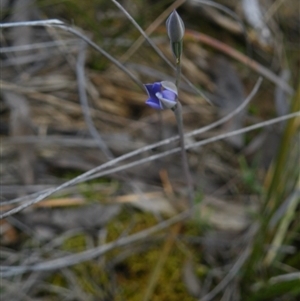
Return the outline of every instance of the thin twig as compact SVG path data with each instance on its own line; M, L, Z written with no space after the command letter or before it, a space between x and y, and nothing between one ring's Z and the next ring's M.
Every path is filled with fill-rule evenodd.
M143 30L126 10L122 5L115 0L111 0L126 16L139 31L142 35L148 42L157 53L172 69L176 70L173 65L165 56L160 50L152 41L149 37L147 33ZM214 7L224 12L229 15L238 22L241 27L244 36L246 41L247 53L251 54L251 50L246 29L243 22L239 16L235 13L226 7L220 4L213 2L214 1L197 0L197 3L201 3L210 6ZM209 103L212 104L205 94L204 94L198 89L183 75L182 76L182 77L189 86L200 95Z
M56 47L61 46L66 44L69 45L77 45L78 43L78 39L65 39L67 40L59 41L51 41L38 43L25 45L14 46L8 47L4 47L0 48L0 53L5 53L14 52L25 51L29 50L46 48L48 49L52 47Z
M247 47L249 47L248 43L247 34L246 28L242 20L235 12L223 5L215 2L214 1L196 0L197 4L201 4L201 3L208 6L214 7L222 11L230 16L238 22L241 27L243 33L246 39L247 43Z
M28 64L39 61L40 62L47 60L54 57L55 55L55 53L41 53L39 54L33 54L24 56L12 57L6 60L1 62L1 68L4 68L12 66L16 66L18 67L25 64Z
M144 91L144 87L142 82L122 64L103 49L91 40L88 37L77 30L69 26L65 25L62 21L54 19L54 20L32 21L21 22L5 23L0 24L0 28L6 28L22 26L49 26L56 27L71 33L80 38L90 45L92 47L99 52L114 64L127 75Z
M114 159L114 156L103 140L101 136L94 125L90 112L86 91L85 82L84 63L85 65L85 48L87 44L82 40L82 47L79 51L78 58L76 66L76 70L78 82L78 88L80 100L86 123L87 123L89 130L91 134L97 142L99 147L103 152L107 158L107 159L112 160ZM141 192L137 185L132 183L134 182L129 181L130 185L133 189L136 194L141 194ZM121 179L125 180L129 178L125 175L121 175Z
M129 168L156 160L170 155L178 152L182 149L179 147L168 151L155 155L115 168L96 174L98 171L108 167L115 164L120 161L125 159L126 155L130 155L131 153L125 155L108 162L107 162L102 165L90 170L87 172L53 189L48 190L42 193L35 199L25 203L15 208L1 214L0 219L2 219L6 217L14 214L32 205L37 203L46 198L52 194L72 185L73 185L92 179L105 175L121 171ZM237 130L227 133L223 134L200 141L190 145L185 146L185 149L195 148L230 137L251 131L260 128L272 125L279 122L300 116L300 112L296 112L290 114L259 123Z
M165 20L171 12L177 8L185 2L187 1L185 0L177 0L169 6L164 12L157 17L145 31L145 32L148 37L162 22L162 20ZM132 45L128 50L119 60L123 63L129 59L139 48L146 40L146 39L142 34Z
M76 69L78 88L79 97L85 121L92 136L96 141L99 147L108 159L113 159L113 155L103 140L101 136L95 127L92 119L89 107L86 91L86 84L84 68L85 64L86 43L82 41L77 58Z
M218 135L186 146L185 147L186 150L202 146L221 140L234 136L242 134L250 131L268 126L293 118L300 116L300 111L266 121L262 122L237 130L231 132ZM114 173L143 164L174 154L182 150L180 147L177 147L159 154L153 155L149 157L130 163L98 173L94 174L91 176L86 178L85 180L89 180L113 173Z
M106 168L116 164L122 161L157 147L169 144L170 143L179 139L179 136L174 136L176 137L169 138L159 142L149 145L126 154L119 157L93 169L81 175L83 177L77 180L83 179L84 180L87 176L102 170ZM229 120L234 116L244 109L244 108L250 101L254 96L258 90L263 79L259 78L251 92L242 104L233 111L219 120L205 127L200 128L189 133L185 134L185 137L189 137L203 133L216 127L224 123ZM20 202L29 198L36 198L39 193L36 193L25 197L21 197L12 201L16 202ZM49 189L40 192L40 194L48 193L55 188Z
M144 31L122 5L115 0L111 0L126 16L131 22L139 31L142 35L156 52L172 69L176 71L176 67L173 66L173 65L162 52L148 36ZM182 76L182 77L191 88L201 96L209 103L212 104L212 103L204 93L197 88L183 75Z
M58 144L65 145L69 147L85 147L92 148L96 147L96 143L94 139L80 138L74 138L67 136L58 136L52 135L47 137L41 136L19 136L9 138L7 142L5 139L6 143L20 143L24 142L29 143L36 143L48 145L49 144ZM190 137L198 135L210 130L224 123L236 115L243 110L252 99L254 95L257 91L262 81L262 78L260 78L255 85L255 86L249 95L236 109L217 121L199 129L193 131L185 134L185 137ZM133 152L138 151L131 156L133 156L160 146L168 144L179 139L179 136L175 136L158 142L139 149Z
M70 32L75 35L82 39L92 47L102 54L104 56L114 64L127 75L144 91L145 90L142 82L132 73L122 64L103 49L91 40L86 36L82 34L82 33L71 27L63 25L59 25L55 27L57 27L69 32Z
M269 283L274 285L274 284L282 282L292 281L296 280L300 280L300 272L295 272L291 273L280 275L270 278Z
M244 251L239 257L228 273L217 286L205 296L200 298L199 301L209 301L213 299L220 292L224 289L237 274L249 256L251 252L251 244L250 242ZM250 234L250 240L254 236L258 229L258 226L255 224L250 230L249 236Z
M150 228L144 230L126 237L122 237L116 241L111 242L104 245L84 251L80 253L70 255L36 264L25 266L0 266L1 277L7 277L11 276L25 273L31 271L46 271L59 269L77 264L95 258L108 252L118 247L122 247L144 239L153 234L185 219L190 216L190 210L187 210Z
M257 62L240 52L236 50L224 43L209 36L202 33L197 32L190 30L186 30L186 36L195 39L200 42L219 50L244 64L265 77L275 84L279 86L283 89L290 94L294 94L294 90L284 81L278 76Z
M146 35L148 36L161 24L162 20L162 19L166 19L169 14L174 10L183 4L187 0L178 0L173 3L160 15L156 18L153 22L145 31ZM238 22L241 27L243 33L247 41L247 34L246 29L242 21L238 15L226 7L220 4L210 1L199 1L197 0L197 3L201 3L210 6L214 7L224 12L229 15ZM121 57L120 61L124 63L124 62L128 60L129 57L133 55L146 39L143 35L138 38L127 52ZM247 45L247 48L249 48L249 45Z
M47 26L62 25L65 23L57 19L50 19L48 20L29 21L20 22L4 23L0 23L0 28L9 28L14 27L31 26Z

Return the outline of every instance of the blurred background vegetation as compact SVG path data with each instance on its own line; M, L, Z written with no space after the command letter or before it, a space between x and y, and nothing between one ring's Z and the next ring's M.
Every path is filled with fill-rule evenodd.
M189 150L188 157L197 196L192 218L182 219L154 233L141 232L185 211L187 194L179 153L116 173L112 173L69 187L18 213L1 220L1 261L2 269L0 294L3 300L144 300L165 301L188 300L295 301L300 299L300 242L299 117ZM1 124L1 189L2 213L10 210L40 194L43 190L55 187L109 160L100 148L90 126L97 130L114 158L177 134L176 124L171 112L164 111L160 115L145 106L146 93L110 61L90 47L83 49L79 38L63 30L50 27L20 27L3 29L1 35ZM214 105L209 104L182 79L180 95L184 110L185 132L203 127L230 113L244 101L260 74L264 79L263 84L246 109L222 126L186 140L188 144L300 110L299 58L300 38L300 5L298 0L276 0L246 1L230 0L213 1L235 13L246 26L247 39L236 19L213 6L204 5L201 1L161 1L123 0L121 4L144 30L152 29L150 36L165 56L173 62L165 27L165 18L176 7L186 26L182 72ZM145 42L133 50L141 34L111 0L78 1L74 0L15 0L1 2L1 23L36 20L59 19L77 29L118 60L143 83L174 79L174 70ZM177 142L142 153L139 159L176 147ZM84 87L89 103L85 104L78 92L80 86ZM130 238L138 233L146 233L136 240ZM82 53L86 53L83 65L79 64ZM84 71L85 83L77 75Z

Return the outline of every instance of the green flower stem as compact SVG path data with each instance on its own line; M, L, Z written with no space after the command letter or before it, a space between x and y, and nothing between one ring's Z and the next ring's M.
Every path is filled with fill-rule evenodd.
M178 101L177 105L173 110L174 113L176 118L178 128L180 145L181 148L182 164L185 176L188 189L189 199L189 204L190 208L192 208L194 204L194 193L193 189L192 178L190 172L186 153L185 146L183 128L182 111L182 107L179 101Z
M176 61L176 77L175 84L178 90L179 87L179 85L181 74L181 66L180 62L181 64L180 58L177 58Z

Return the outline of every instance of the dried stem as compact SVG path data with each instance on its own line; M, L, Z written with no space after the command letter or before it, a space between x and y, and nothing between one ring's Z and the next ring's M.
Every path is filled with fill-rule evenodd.
M86 83L84 67L85 63L86 46L87 44L83 41L81 41L81 46L78 54L76 66L76 71L79 97L86 124L87 124L90 133L97 143L99 147L108 159L113 159L113 155L103 140L101 136L95 127L93 122L89 108L88 100L86 90Z
M100 173L96 173L98 172L125 159L125 158L130 157L131 153L125 155L105 163L102 165L90 170L87 172L69 181L62 184L55 188L44 191L36 198L25 203L15 208L5 212L0 215L0 220L6 217L14 214L28 207L41 201L51 195L63 189L73 185L105 175L109 174L123 170L155 160L162 158L178 152L182 149L179 147L168 151L155 155L150 156L144 159L138 160L134 162L126 164L122 166L106 170ZM290 114L259 123L237 130L206 139L184 147L187 149L194 148L201 146L236 135L238 135L260 128L272 125L276 123L300 116L300 112L296 112Z
M143 90L144 90L144 88L143 83L120 62L91 40L85 35L76 29L69 26L65 25L62 21L54 19L54 20L32 21L21 22L5 23L0 24L0 28L5 28L25 26L49 26L56 27L71 33L83 40L93 48L99 52L126 74Z
M68 255L63 257L42 262L30 265L16 266L0 266L0 272L2 277L7 277L15 275L23 274L30 271L47 271L60 269L80 263L100 256L118 247L123 247L139 241L145 239L151 235L157 232L173 225L187 218L190 214L190 210L187 210L169 219L165 220L158 224L154 226L131 235L126 237L122 237L119 239L95 248L89 249L80 253Z
M175 136L153 144L144 147L123 155L115 159L105 163L89 171L66 183L67 187L84 181L90 179L92 174L94 177L101 176L103 172L97 174L102 170L132 157L153 149L160 146L166 145L170 143L179 139L179 136ZM262 81L261 77L255 85L251 92L242 104L229 114L217 121L205 127L198 129L186 134L185 137L191 137L203 133L212 129L224 123L240 112L250 101L254 96L258 90ZM34 198L27 203L21 205L21 206L14 208L17 212L23 210L19 207L25 206L25 208L40 201L36 199L46 194L45 199L48 195L50 195L64 188L60 186L59 187L45 190L38 193L35 193L25 197L21 197L10 201L9 203L15 203ZM15 213L4 212L5 216L1 215L0 219L6 216L10 215Z
M201 33L191 30L187 30L185 34L188 38L194 39L198 41L216 49L237 60L255 71L262 75L275 84L291 95L293 95L295 90L291 87L283 80L278 76L265 67L260 64L242 53L234 49L228 45L205 34Z
M166 57L162 52L148 36L145 32L138 24L122 5L115 0L111 0L126 16L130 21L137 29L147 41L156 52L172 69L176 70L176 69L173 65ZM211 102L206 95L191 83L186 77L182 75L182 77L189 86L198 94L205 99L208 103L212 104Z
M206 139L196 142L196 143L185 146L185 149L189 149L198 147L234 136L249 132L253 130L261 128L275 124L293 118L300 117L300 111L293 113L289 114L266 121L261 122L241 129L226 133L222 134ZM137 166L141 164L147 163L176 153L182 150L178 147L167 151L154 155L148 157L128 164L98 173L86 178L85 180L89 180L97 178L106 175ZM110 162L108 162L102 165L103 169L107 167ZM187 135L184 136L187 137Z

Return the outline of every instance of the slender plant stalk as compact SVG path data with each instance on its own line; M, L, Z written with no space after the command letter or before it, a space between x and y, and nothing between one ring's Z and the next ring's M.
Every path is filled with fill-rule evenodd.
M178 90L180 81L181 73L181 64L180 64L181 62L179 57L176 61L176 77L175 84Z
M191 209L193 206L193 201L194 197L192 179L190 172L186 153L185 146L183 128L182 111L182 107L179 101L176 107L173 111L175 115L177 123L179 134L179 138L181 150L182 164L187 184L189 197L189 203Z
M172 109L175 115L177 123L179 135L180 147L181 149L182 165L185 176L188 189L189 203L190 209L193 207L194 203L194 199L193 184L186 153L185 146L183 127L182 108L180 101L177 98L177 105ZM176 58L176 67L175 84L177 88L177 90L179 89L179 85L181 74L181 54L179 54ZM181 46L179 47L182 47L182 43Z

